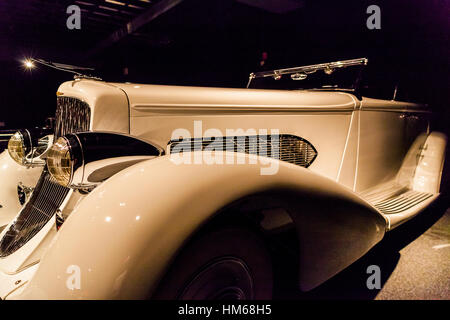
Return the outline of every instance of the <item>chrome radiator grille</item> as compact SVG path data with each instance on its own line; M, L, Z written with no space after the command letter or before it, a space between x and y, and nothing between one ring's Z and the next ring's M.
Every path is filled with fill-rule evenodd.
M40 231L43 227L54 215L68 193L68 189L61 186L51 181L51 178L48 172L44 171L40 178L30 199L12 225L6 232L0 242L0 257L4 257L9 255L21 247Z
M304 167L310 166L317 156L317 151L311 143L304 139L293 135L282 134L277 136L264 135L224 137L202 138L196 138L173 140L169 142L170 153L176 153L211 150L212 151L225 151L236 152L259 155L295 164Z
M36 186L30 199L25 205L13 223L5 233L0 242L0 257L5 257L13 253L20 248L39 232L44 226L54 215L65 199L70 189L62 186L53 182L51 176L45 168ZM88 131L90 122L90 110L87 104L77 99L68 97L58 97L57 102L55 133L55 137L59 137L69 133Z
M55 138L63 136L68 133L81 132L89 130L90 120L90 109L87 103L75 98L67 97L57 97L57 106L55 118L56 119L55 126Z

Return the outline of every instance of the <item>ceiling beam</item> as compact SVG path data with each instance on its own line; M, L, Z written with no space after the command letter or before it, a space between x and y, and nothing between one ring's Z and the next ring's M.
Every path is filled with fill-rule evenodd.
M89 52L88 53L86 59L93 56L127 36L133 33L140 28L145 25L152 21L162 14L166 12L177 5L184 0L161 0L154 4L148 9L127 23L122 27L114 32L105 39L99 42L98 45Z
M302 8L305 4L305 0L263 0L265 1L257 0L237 0L237 1L245 4L251 6L255 7L274 13L279 14L283 14Z

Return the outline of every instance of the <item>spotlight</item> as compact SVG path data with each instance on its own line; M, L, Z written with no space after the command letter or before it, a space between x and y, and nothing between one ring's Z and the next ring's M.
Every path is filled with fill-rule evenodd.
M34 61L32 61L28 59L24 61L24 64L25 68L30 69L34 68L35 66L33 62Z

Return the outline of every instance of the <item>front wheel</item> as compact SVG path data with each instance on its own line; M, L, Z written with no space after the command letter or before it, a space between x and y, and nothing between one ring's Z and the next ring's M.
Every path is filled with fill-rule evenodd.
M155 299L202 300L250 300L255 299L259 300L270 299L272 295L273 279L271 259L262 240L254 233L244 228L232 227L208 232L192 240L180 253L161 282L153 297Z

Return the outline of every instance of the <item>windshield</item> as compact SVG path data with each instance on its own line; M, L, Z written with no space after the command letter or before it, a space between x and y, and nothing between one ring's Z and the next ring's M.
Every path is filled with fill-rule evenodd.
M359 83L362 68L368 63L366 58L357 59L334 62L300 67L262 72L254 73L250 74L248 88L267 89L282 89L286 90L307 89L330 90L343 90L354 91L357 87Z

